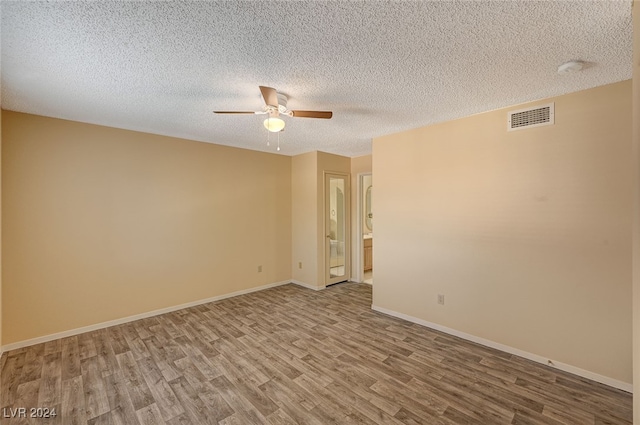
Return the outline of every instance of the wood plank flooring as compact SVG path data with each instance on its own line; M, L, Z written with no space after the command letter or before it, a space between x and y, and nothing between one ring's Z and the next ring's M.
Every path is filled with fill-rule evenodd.
M24 406L27 418L1 418L1 424L88 424L92 425L201 424L425 424L444 425L465 424L578 425L632 424L632 395L507 354L372 311L370 285L345 283L316 292L291 284L5 353L1 360L0 416L9 416ZM30 408L56 409L57 417L47 419L29 418Z

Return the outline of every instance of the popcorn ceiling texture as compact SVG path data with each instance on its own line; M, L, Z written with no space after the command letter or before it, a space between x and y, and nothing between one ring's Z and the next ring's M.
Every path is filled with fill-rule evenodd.
M272 86L289 96L289 109L333 110L333 120L286 118L286 129L280 136L281 154L290 155L317 150L353 157L371 153L371 138L504 107L632 78L631 1L460 2L379 1L123 2L17 2L1 1L2 108L11 110L271 152L277 135L271 134L271 147L266 147L267 133L262 124L264 115L223 116L211 114L213 110L260 110L263 105L258 85ZM588 62L587 70L561 77L555 70L562 63L575 58Z

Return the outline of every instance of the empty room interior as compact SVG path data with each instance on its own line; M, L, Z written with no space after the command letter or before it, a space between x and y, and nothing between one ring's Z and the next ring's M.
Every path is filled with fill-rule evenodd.
M640 425L640 361L640 4L631 0L587 2L477 1L362 1L58 2L0 1L1 91L0 424L427 424Z

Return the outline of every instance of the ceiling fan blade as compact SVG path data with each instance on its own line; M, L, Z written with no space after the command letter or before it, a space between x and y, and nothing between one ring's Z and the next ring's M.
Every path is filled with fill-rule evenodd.
M218 114L260 114L264 112L248 111L213 111L213 113Z
M277 91L273 88L264 86L259 86L260 89L264 100L266 105L271 106L277 109L279 104L278 103Z
M295 110L291 110L291 116L296 117L313 118L317 118L328 119L332 118L332 111L315 111Z

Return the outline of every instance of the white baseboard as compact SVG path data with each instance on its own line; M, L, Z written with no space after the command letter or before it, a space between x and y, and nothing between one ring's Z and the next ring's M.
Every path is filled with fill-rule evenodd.
M286 280L230 293L164 308L126 317L70 330L65 331L34 338L5 345L0 348L0 353L34 345L58 339L76 335L126 323L167 313L211 302L259 291L287 284L292 283L290 280Z
M531 353L486 339L418 318L401 313L395 311L372 305L373 310L414 323L445 333L482 345L515 355L579 376L622 390L633 394L633 385L631 384L592 372L564 363L549 359L539 355Z
M295 280L291 280L290 282L297 285L310 289L317 291L326 289L325 288L325 286L319 286L321 287L314 286L310 284L301 281Z

